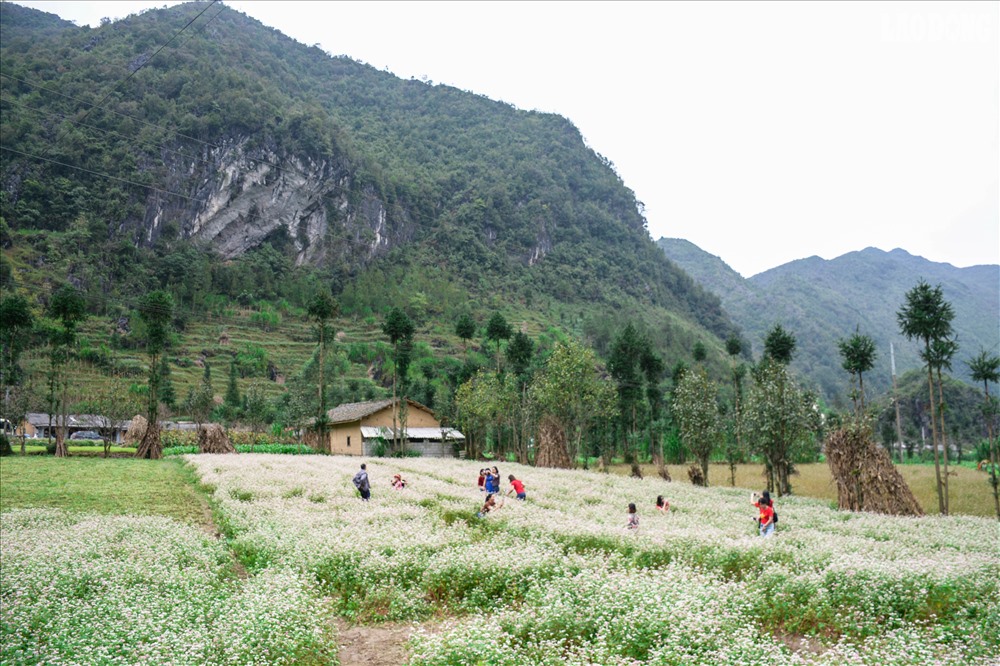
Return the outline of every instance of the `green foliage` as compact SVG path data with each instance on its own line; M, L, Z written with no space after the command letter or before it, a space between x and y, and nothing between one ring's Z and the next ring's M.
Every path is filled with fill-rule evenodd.
M685 371L673 393L672 412L679 425L679 434L687 449L693 453L701 466L705 484L708 485L708 461L722 441L723 429L717 402L718 386L709 379L703 369Z

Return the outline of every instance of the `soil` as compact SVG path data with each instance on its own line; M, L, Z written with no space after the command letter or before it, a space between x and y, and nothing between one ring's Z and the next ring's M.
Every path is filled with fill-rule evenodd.
M409 656L407 641L418 625L411 623L390 623L375 625L354 625L340 618L335 620L339 634L339 650L338 655L340 666L396 666L407 663Z

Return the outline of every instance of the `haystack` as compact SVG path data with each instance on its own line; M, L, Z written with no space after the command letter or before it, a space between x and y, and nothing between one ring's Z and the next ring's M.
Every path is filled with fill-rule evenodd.
M236 453L236 449L226 434L225 430L219 424L208 424L199 429L198 444L200 453Z
M135 415L131 421L124 435L124 442L126 446L137 446L142 440L148 426L148 421L142 415Z
M825 443L825 452L832 475L837 485L839 508L854 511L863 511L893 515L922 516L923 511L903 478L893 464L887 451L874 442L869 429L854 427L850 427L837 430L830 434Z
M537 467L560 468L567 469L572 468L572 463L569 457L564 429L555 417L549 415L543 418L539 428L538 447L535 462Z
M696 486L705 486L706 484L702 468L698 465L691 465L688 470L688 475L692 484Z

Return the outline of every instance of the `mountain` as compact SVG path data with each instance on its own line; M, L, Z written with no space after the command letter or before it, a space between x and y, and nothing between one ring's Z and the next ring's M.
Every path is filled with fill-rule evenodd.
M842 369L837 340L847 338L857 330L874 338L879 356L865 383L877 393L891 389L890 341L895 349L897 375L921 366L918 342L907 340L900 334L896 315L904 301L905 295L921 278L933 286L941 285L945 299L953 305L955 313L953 324L960 347L951 373L958 378L969 379L965 361L984 349L996 351L1000 346L1000 266L989 265L960 268L914 256L899 248L886 252L872 247L829 260L813 257L794 261L745 279L721 260L685 240L661 238L658 243L666 255L708 290L719 295L724 308L750 339L756 357L761 354L765 333L777 322L796 336L797 348L792 367L818 388L833 403L843 405L848 393L849 377Z
M143 12L96 28L78 27L4 1L0 6L0 92L2 96L0 195L3 284L32 294L39 309L54 286L69 281L84 291L93 312L115 321L130 314L138 297L156 287L172 290L187 322L196 323L232 302L264 311L270 304L301 309L317 289L333 287L345 317L375 318L398 304L447 344L456 316L469 310L482 323L496 310L538 332L554 326L585 335L599 349L630 319L644 326L671 364L703 340L717 371L724 367L722 340L738 332L718 300L663 255L649 236L638 202L607 160L587 148L578 129L560 115L522 110L455 88L406 79L298 42L220 3L195 2Z

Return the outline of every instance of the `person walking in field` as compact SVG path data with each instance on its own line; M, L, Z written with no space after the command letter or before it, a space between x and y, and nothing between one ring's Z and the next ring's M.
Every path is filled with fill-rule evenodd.
M362 463L360 469L353 478L353 483L358 490L363 501L368 501L370 498L370 484L368 474L366 470L366 464Z
M512 491L514 492L517 500L526 500L526 494L523 482L515 478L512 474L508 477L511 487L507 492L508 497Z
M639 519L635 503L629 503L627 517L626 529L631 530L637 530L639 526Z
M773 507L773 502L770 497L768 491L764 491L762 495L758 495L755 491L751 495L751 502L759 511L758 525L760 537L769 537L774 533L775 513Z

